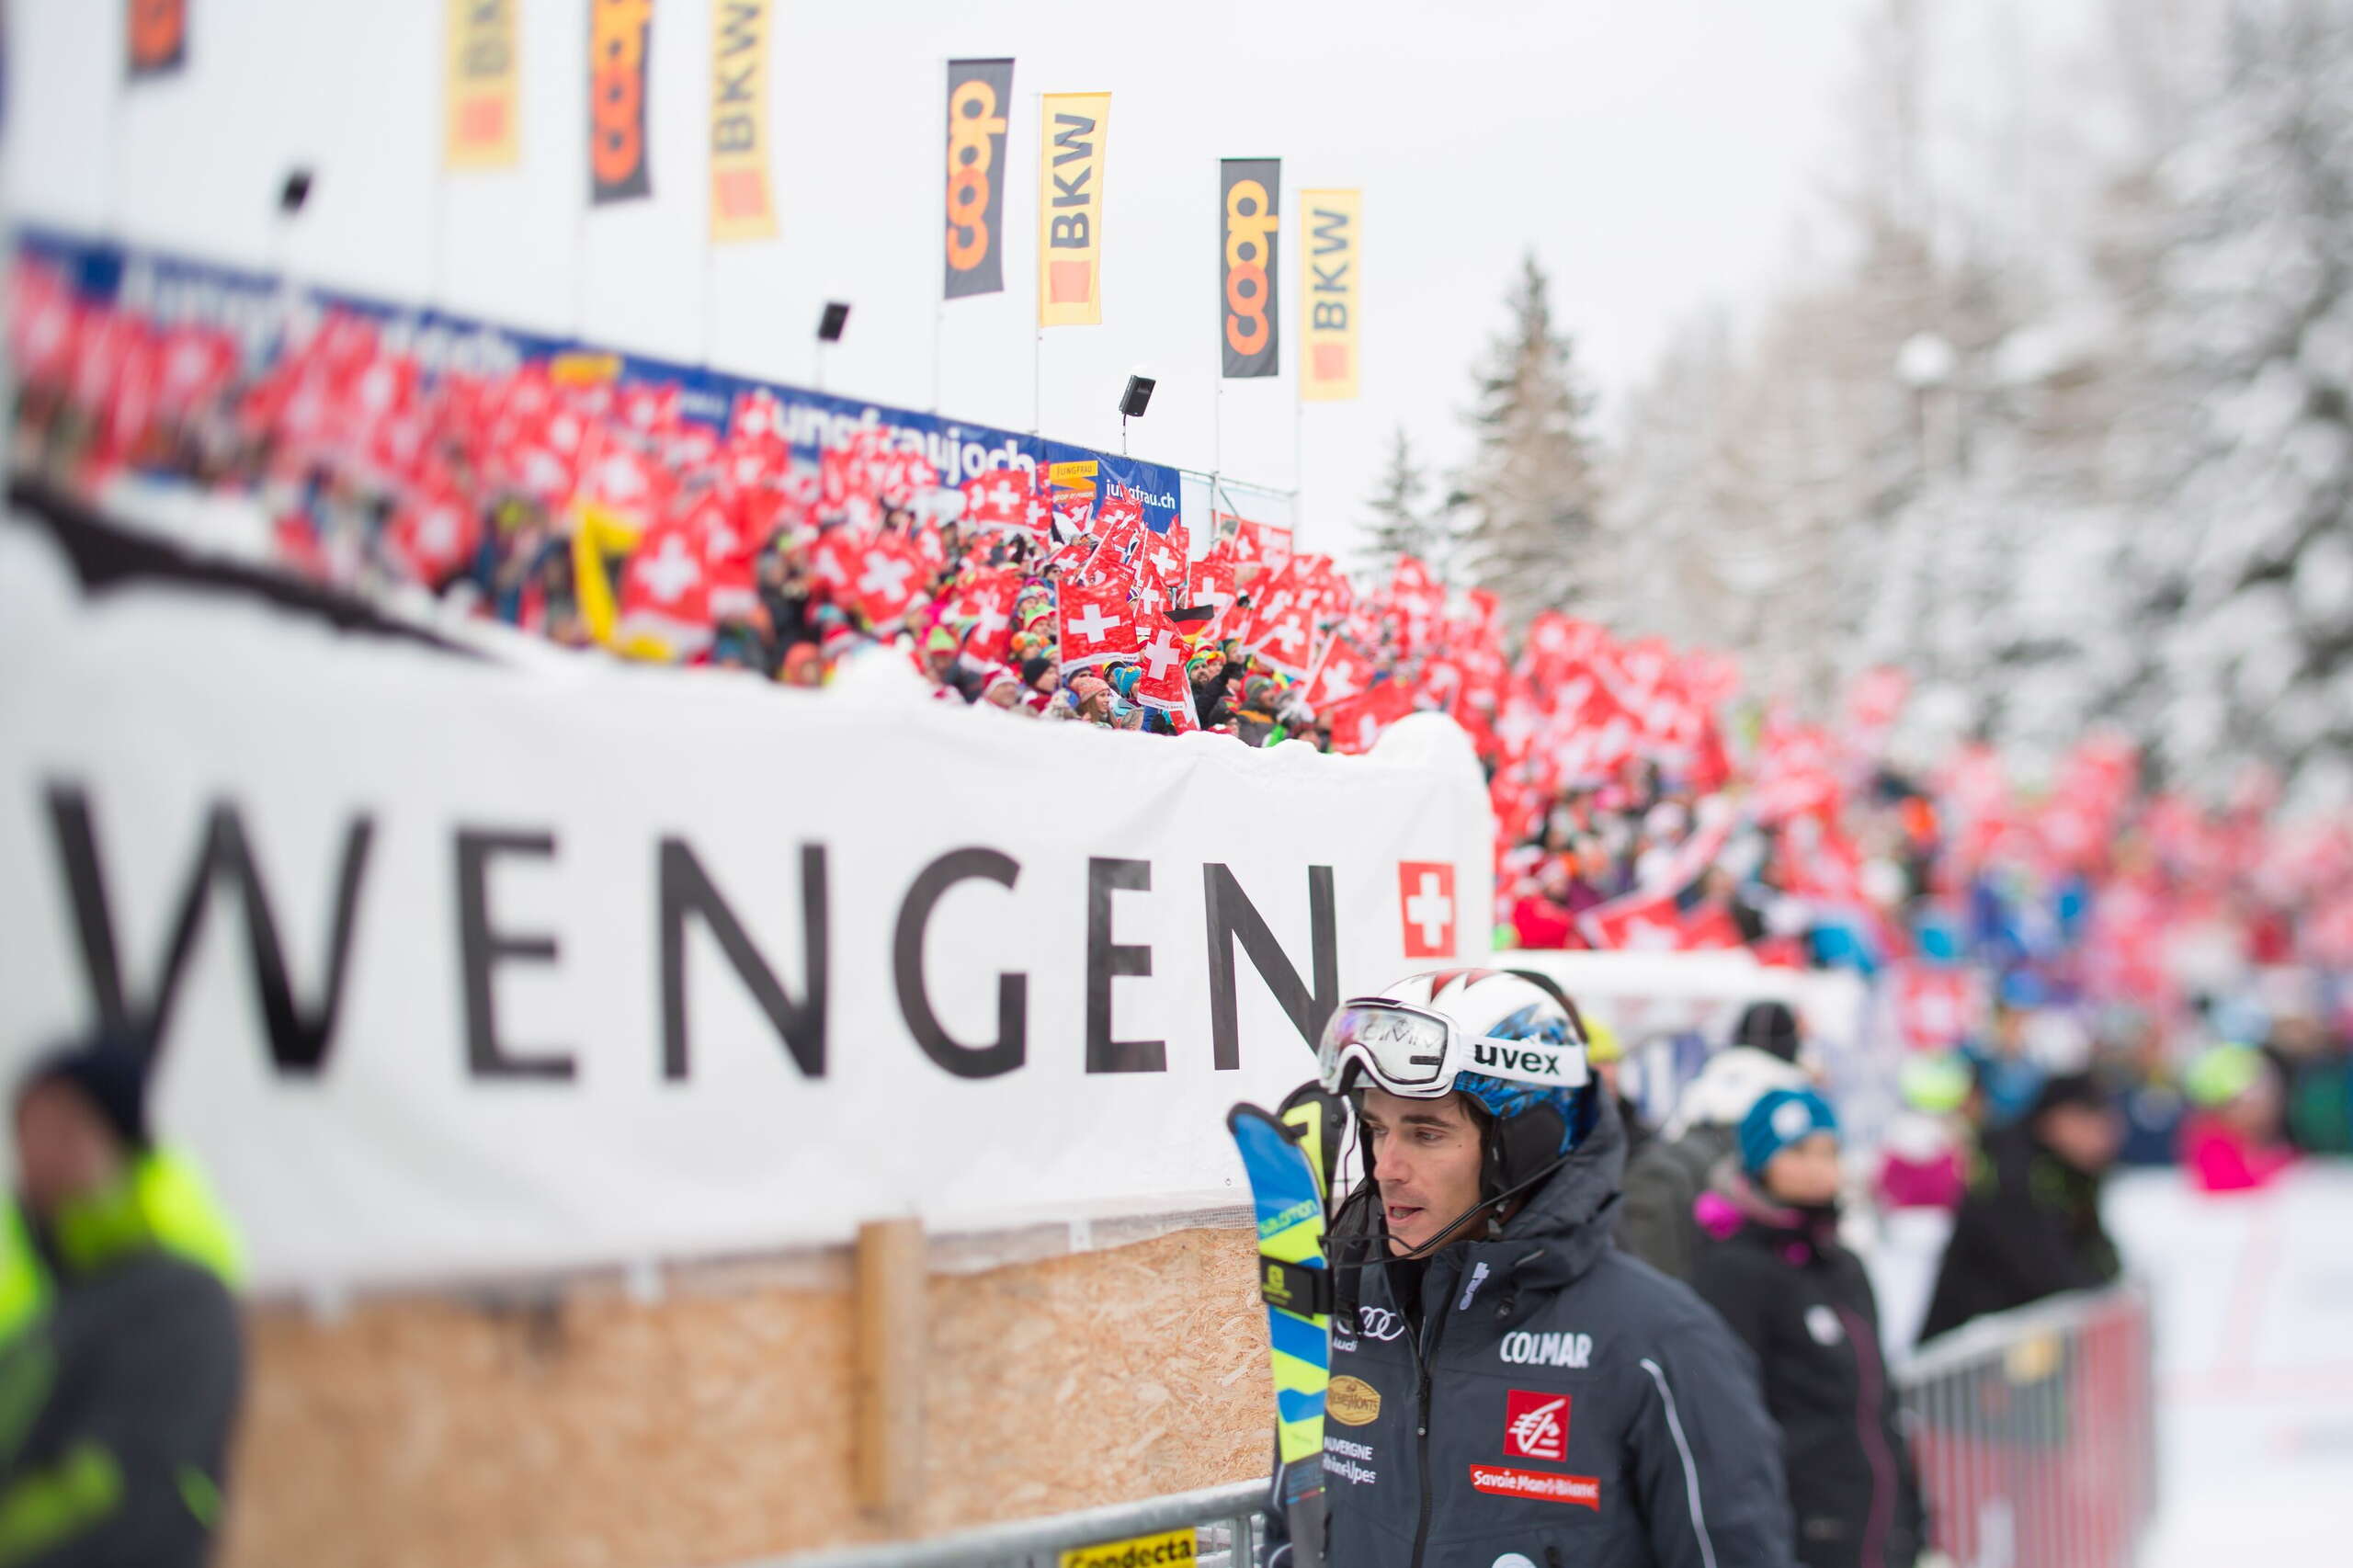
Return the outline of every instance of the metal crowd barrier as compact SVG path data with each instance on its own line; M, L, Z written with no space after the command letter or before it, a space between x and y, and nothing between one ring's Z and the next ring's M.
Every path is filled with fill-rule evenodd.
M1927 1346L1894 1367L1915 1461L1930 1512L1932 1542L1961 1568L2131 1568L2154 1510L2156 1449L2152 1347L2146 1296L2136 1285L2065 1296L1977 1321ZM775 1560L746 1568L1252 1568L1268 1483L1254 1481L980 1529L932 1540Z
M1961 1568L2129 1568L2136 1560L2155 1506L2156 1432L2152 1334L2146 1295L2135 1285L2063 1296L1970 1324L1927 1345L1896 1369L1914 1459L1930 1511L1932 1542Z

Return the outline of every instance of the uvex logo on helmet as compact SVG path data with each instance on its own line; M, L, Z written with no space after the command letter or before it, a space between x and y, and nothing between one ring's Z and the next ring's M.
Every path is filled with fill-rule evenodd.
M1480 1039L1472 1043L1472 1062L1475 1069L1492 1075L1523 1081L1537 1081L1575 1086L1586 1081L1582 1064L1564 1048L1518 1044L1489 1039Z

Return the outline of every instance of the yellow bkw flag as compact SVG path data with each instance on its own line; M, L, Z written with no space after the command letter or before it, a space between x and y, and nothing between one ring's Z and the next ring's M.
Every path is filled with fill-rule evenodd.
M1110 97L1108 93L1044 95L1041 105L1039 267L1039 325L1100 324L1102 192Z
M1300 246L1302 268L1300 317L1303 324L1299 394L1304 401L1348 401L1358 397L1361 193L1355 188L1301 191L1299 200L1305 242Z
M710 237L713 244L774 238L779 229L772 197L768 110L768 53L775 16L774 0L713 0L710 114Z
M452 170L514 166L519 160L518 113L519 50L517 0L447 0L445 35L445 165Z

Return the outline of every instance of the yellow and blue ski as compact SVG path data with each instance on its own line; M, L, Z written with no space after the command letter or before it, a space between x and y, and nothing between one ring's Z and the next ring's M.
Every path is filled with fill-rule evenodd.
M1323 1568L1325 1507L1322 1464L1324 1402L1329 1375L1329 1335L1335 1280L1325 1252L1325 1191L1328 1180L1327 1103L1313 1096L1293 1096L1279 1117L1248 1103L1234 1106L1227 1119L1251 1187L1256 1220L1261 1296L1267 1306L1278 1420L1276 1494L1283 1507L1290 1539L1292 1568Z

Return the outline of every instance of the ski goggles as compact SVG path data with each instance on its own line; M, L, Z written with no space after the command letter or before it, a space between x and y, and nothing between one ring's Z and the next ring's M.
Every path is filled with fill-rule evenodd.
M1317 1046L1318 1079L1325 1092L1338 1094L1348 1085L1352 1069L1390 1093L1411 1098L1438 1098L1452 1091L1457 1075L1468 1073L1552 1088L1576 1088L1589 1081L1584 1045L1470 1036L1446 1015L1379 998L1355 998L1345 1003L1328 1020Z

